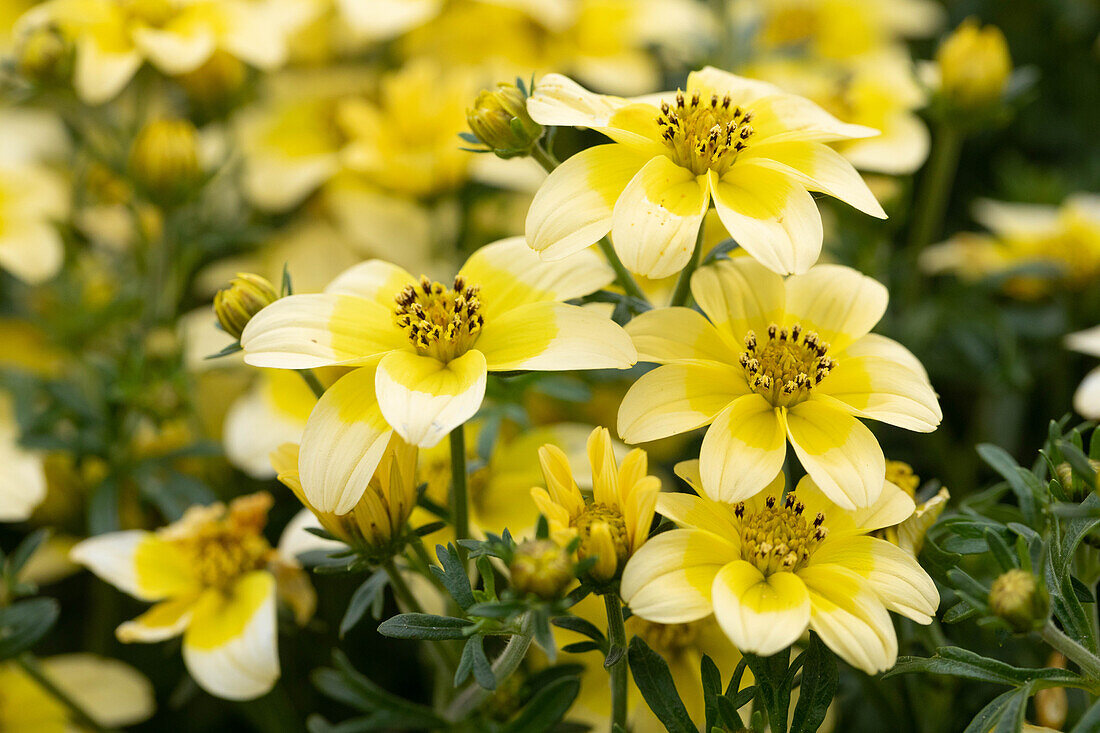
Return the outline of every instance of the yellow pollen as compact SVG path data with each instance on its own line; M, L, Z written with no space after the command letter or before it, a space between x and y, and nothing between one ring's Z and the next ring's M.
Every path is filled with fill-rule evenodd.
M418 285L409 285L395 296L396 306L394 311L397 325L408 333L410 340L419 353L447 362L463 354L473 346L485 322L480 312L479 289L477 285L467 285L461 277L456 277L451 290L423 275Z
M628 557L630 549L625 521L622 515L616 508L600 503L592 503L586 507L585 511L576 517L571 524L578 532L581 542L577 552L579 561L599 554L599 550L592 539L593 528L597 525L607 525L615 550L617 564L621 567Z
M261 534L245 531L227 521L216 521L197 529L193 535L175 540L188 556L191 568L202 586L208 588L227 589L242 575L265 567L272 548Z
M743 501L735 506L735 514L741 521L741 558L753 564L766 576L780 571L795 572L807 563L814 550L826 538L825 515L819 512L810 522L803 516L804 506L793 493L788 494L782 504L774 497L768 497L765 508L758 511L750 510Z
M729 171L741 151L745 150L753 133L751 122L753 114L733 104L728 94L721 98L714 94L704 100L698 91L686 98L683 91L678 91L673 105L663 101L657 123L662 129L662 139L668 149L668 157L680 166L687 168L697 175L713 170L721 176Z
M791 407L808 398L813 387L820 383L836 365L836 361L825 356L830 345L823 341L813 332L805 332L798 323L788 329L771 324L768 329L766 342L760 343L752 330L745 337L745 350L739 359L749 385L753 391L766 397L773 406Z

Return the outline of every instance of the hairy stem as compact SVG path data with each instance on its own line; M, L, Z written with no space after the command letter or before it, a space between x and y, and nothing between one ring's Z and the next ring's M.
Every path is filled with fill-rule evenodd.
M614 733L616 726L626 731L627 701L627 659L625 654L626 642L625 628L621 604L616 592L603 595L608 623L608 638L610 642L609 656L618 653L618 657L609 668L612 707L609 729Z
M467 552L456 541L469 538L468 498L466 450L465 446L464 425L459 425L450 432L450 452L452 479L451 501L452 519L454 524L457 550L461 559L465 562Z
M1049 620L1040 633L1041 638L1053 648L1078 665L1083 673L1093 680L1100 682L1100 659L1081 644L1068 636Z

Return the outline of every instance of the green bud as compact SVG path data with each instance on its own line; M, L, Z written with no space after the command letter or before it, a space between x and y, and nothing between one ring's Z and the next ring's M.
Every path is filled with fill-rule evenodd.
M521 595L532 594L544 600L559 599L574 578L574 564L566 551L551 540L533 540L524 542L517 547L509 568L512 586Z
M1021 569L1012 569L999 576L992 585L989 597L989 604L994 614L1008 623L1015 632L1022 633L1039 628L1046 622L1049 611L1049 596L1047 591L1034 574Z
M528 155L532 147L542 136L543 128L531 118L527 111L525 94L513 84L499 83L495 90L484 90L480 92L472 108L467 109L467 120L472 133L499 157L506 159Z
M189 197L201 180L202 173L199 162L197 129L188 121L181 119L164 119L151 121L140 131L131 148L129 162L130 173L136 184L155 202L161 204L179 203Z
M228 333L238 339L249 322L259 311L280 297L271 282L261 276L249 273L238 273L228 287L217 292L214 298L214 310L220 325Z

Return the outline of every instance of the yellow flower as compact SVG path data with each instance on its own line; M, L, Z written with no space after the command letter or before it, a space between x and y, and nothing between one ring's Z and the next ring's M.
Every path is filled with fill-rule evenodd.
M1078 193L1068 197L1059 207L1037 204L1010 203L982 200L975 207L974 216L991 234L962 233L945 242L928 248L922 254L920 263L923 269L931 273L953 272L968 280L977 280L988 276L1025 268L1039 269L1045 265L1049 271L1014 275L1006 280L1004 287L1014 298L1029 299L1049 293L1054 285L1062 284L1074 290L1091 286L1100 274L1100 195Z
M930 623L940 600L934 583L912 556L888 542L866 535L876 529L897 523L913 513L913 500L895 486L886 483L874 505L851 512L833 503L808 476L798 483L796 490L783 497L784 475L779 476L764 493L742 502L722 503L690 494L662 494L657 510L683 528L654 536L625 567L621 593L636 617L665 624L688 623L713 615L737 648L767 657L795 643L809 628L846 662L870 674L892 667L897 656L897 639L888 611L894 611L922 624ZM713 488L701 485L696 461L678 465L677 472L702 495L713 494Z
M406 524L416 504L417 486L415 479L417 449L393 435L365 490L351 511L341 515L319 509L312 503L303 490L299 474L299 447L292 443L285 444L272 454L271 461L280 481L294 492L303 505L314 513L323 528L346 545L380 560L387 559L400 552L404 544Z
M587 448L593 479L593 501L587 502L579 490L566 454L555 445L546 444L540 450L538 455L548 489L531 488L531 496L547 520L556 541L564 547L579 536L578 559L598 558L588 574L598 582L607 582L618 576L627 560L645 543L652 523L660 482L656 477L647 475L648 462L646 453L640 449L632 450L618 466L610 434L606 428L595 428L589 436Z
M936 53L936 57L940 78L940 91L954 103L963 107L979 107L995 102L1003 93L1012 70L1012 66L1007 43L1003 34L996 26L988 25L982 28L976 18L968 18L944 41Z
M1073 398L1074 408L1078 413L1087 419L1093 420L1100 419L1100 367L1091 370L1076 390ZM1075 351L1095 357L1100 357L1100 325L1086 330L1070 334L1066 338L1066 346Z
M950 493L946 487L942 487L934 496L916 506L913 515L896 525L882 529L881 536L914 556L919 555L927 532L936 522L945 509L950 498ZM900 488L913 499L920 484L919 477L915 475L909 465L901 461L887 460L886 481Z
M50 280L62 267L64 256L64 244L55 222L64 219L69 211L69 191L67 183L58 173L36 162L24 160L5 160L6 156L0 156L0 267L24 282L37 284Z
M0 392L0 522L20 522L29 519L38 505L45 499L47 492L47 483L43 454L23 447L20 443L20 430L15 414L11 396L6 392Z
M849 268L824 264L785 280L749 258L739 258L695 271L690 289L706 317L686 308L654 309L632 320L627 328L639 352L639 359L663 365L641 377L626 394L619 410L618 431L626 443L642 443L709 425L700 454L704 483L713 499L731 502L754 496L782 470L788 438L804 468L835 503L850 509L875 503L885 477L885 459L874 435L857 418L870 418L920 432L932 432L943 418L938 401L917 358L897 342L869 332L885 312L889 294L881 284Z
M588 294L612 281L614 273L592 253L560 263L544 263L517 237L487 245L474 252L449 287L425 278L418 281L401 268L379 260L369 260L343 273L321 294L295 295L276 301L251 320L241 337L246 362L254 366L294 369L334 366L359 367L329 388L311 414L302 441L301 477L306 496L321 510L343 514L356 504L393 430L411 444L429 448L474 415L482 403L488 371L627 368L636 361L636 352L625 332L612 321L562 301Z
M711 616L687 623L664 624L647 621L633 615L625 621L627 637L639 636L668 663L673 680L691 719L701 723L705 718L704 696L700 674L701 655L709 655L724 677L723 684L729 683L728 677L741 659L741 655ZM582 664L581 689L570 718L589 724L595 730L605 726L611 711L611 701L608 692L608 673L599 654L586 653L570 656L564 661ZM628 713L633 733L662 733L666 730L644 701L632 679L628 689ZM598 597L591 595L569 609L571 613L601 627L606 623L605 606ZM579 633L555 627L554 634L559 647L587 639ZM746 670L741 687L752 685L752 673Z
M28 34L41 27L56 27L76 46L76 56L73 84L81 99L90 105L109 101L126 86L146 59L166 75L178 75L193 71L207 61L219 49L261 69L271 69L283 64L286 54L286 36L303 20L298 3L273 0L190 0L184 3L173 0L49 0L32 8L16 23L16 36Z
M156 603L149 611L117 628L117 637L124 642L158 642L183 634L183 659L190 673L202 688L219 697L236 700L253 699L270 691L279 676L276 618L276 581L268 566L274 552L262 534L271 502L271 496L263 493L235 499L227 508L221 504L191 507L178 521L158 531L130 530L101 535L79 542L70 553L73 560L90 568L97 576L138 599Z
M137 724L151 717L155 710L155 699L152 685L142 674L123 662L90 654L79 653L55 656L40 660L41 672L54 684L73 700L103 728L118 728ZM66 733L85 729L72 719L68 709L13 662L0 663L0 687L4 697L0 712L0 733Z
M546 259L560 259L588 247L610 232L617 253L628 269L651 278L666 277L682 269L691 256L701 222L713 200L724 227L748 253L777 273L804 272L818 259L823 237L821 217L809 190L830 194L875 217L886 218L881 208L852 165L824 143L873 136L878 131L841 122L807 99L781 92L777 87L707 67L688 76L686 90L633 100L592 94L567 78L556 74L541 78L527 104L532 118L545 125L590 127L615 140L580 152L552 172L535 196L525 225L528 244Z

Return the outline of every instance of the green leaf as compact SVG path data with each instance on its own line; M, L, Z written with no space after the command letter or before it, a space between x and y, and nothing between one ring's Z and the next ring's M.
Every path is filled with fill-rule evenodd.
M1003 538L1000 531L990 528L986 528L984 534L986 542L992 555L1001 567L1003 571L1008 571L1017 567L1017 558Z
M457 687L462 684L472 671L475 679L480 686L489 690L495 690L497 682L489 661L484 651L483 638L479 636L474 636L469 639L464 647L454 678L453 685Z
M332 657L336 669L322 668L314 671L311 678L317 689L325 695L358 710L376 714L370 719L376 723L384 719L387 724L364 729L375 729L379 727L433 730L447 727L447 723L430 709L403 699L379 687L357 671L342 652L336 651Z
M607 640L601 630L592 623L586 620L576 616L567 615L553 618L551 622L554 626L578 633L585 636L602 645L607 645Z
M60 606L57 601L51 598L34 598L17 602L5 608L0 608L0 660L9 659L31 648L50 631L55 624L60 611Z
M1020 508L1029 524L1034 524L1038 516L1038 505L1045 493L1045 486L1032 472L1018 465L1012 457L1000 447L990 444L981 444L977 446L977 451L984 461L1008 481L1010 487L1016 495Z
M630 641L628 659L635 683L652 711L670 733L697 733L697 729L690 717L677 691L668 666L664 659L650 648L641 637L635 636Z
M900 657L894 668L885 673L886 678L909 673L926 673L939 674L1017 687L1034 684L1040 687L1059 686L1078 687L1087 690L1090 683L1086 678L1068 670L1056 668L1018 668L999 660L984 657L974 652L957 647L940 647L932 657Z
M536 693L516 718L503 728L501 733L544 733L552 729L565 715L569 710L580 691L580 681L575 677L567 677L551 682Z
M419 613L409 613L395 616L382 622L378 627L378 631L385 636L402 639L438 640L464 639L467 635L466 630L474 627L468 620L458 618Z
M1031 693L1030 687L1025 686L1001 694L980 711L966 728L964 733L1018 733L1021 728L1027 701Z
M704 730L710 730L715 724L718 714L718 705L717 698L721 696L721 674L714 662L708 655L702 654L700 666L700 674L704 698L705 714L705 725Z
M382 593L388 582L388 576L384 570L378 570L359 586L351 598L347 609L340 623L338 636L342 639L348 631L358 624L367 610L378 603L383 598Z
M821 641L817 634L811 633L803 664L799 700L796 704L790 729L791 733L815 733L824 720L830 705L835 695L838 683L838 671L835 656Z
M44 543L49 536L50 532L49 528L40 528L26 537L8 557L6 565L6 572L12 578L16 577L39 547Z
M978 615L981 613L980 609L976 608L965 601L959 601L944 613L942 619L943 623L957 623L968 619Z
M476 601L464 566L459 557L456 549L452 543L447 546L437 545L436 553L442 567L431 566L431 570L439 578L453 598L464 611Z
M761 657L750 654L744 655L755 678L757 697L761 699L767 711L772 730L781 732L785 730L785 724L788 719L790 696L790 673L789 656L790 650L786 649L770 657Z
M1100 701L1098 701L1089 708L1078 722L1068 733L1094 733L1100 729ZM1100 431L1094 434L1092 444L1095 445L1100 442L1098 439Z

